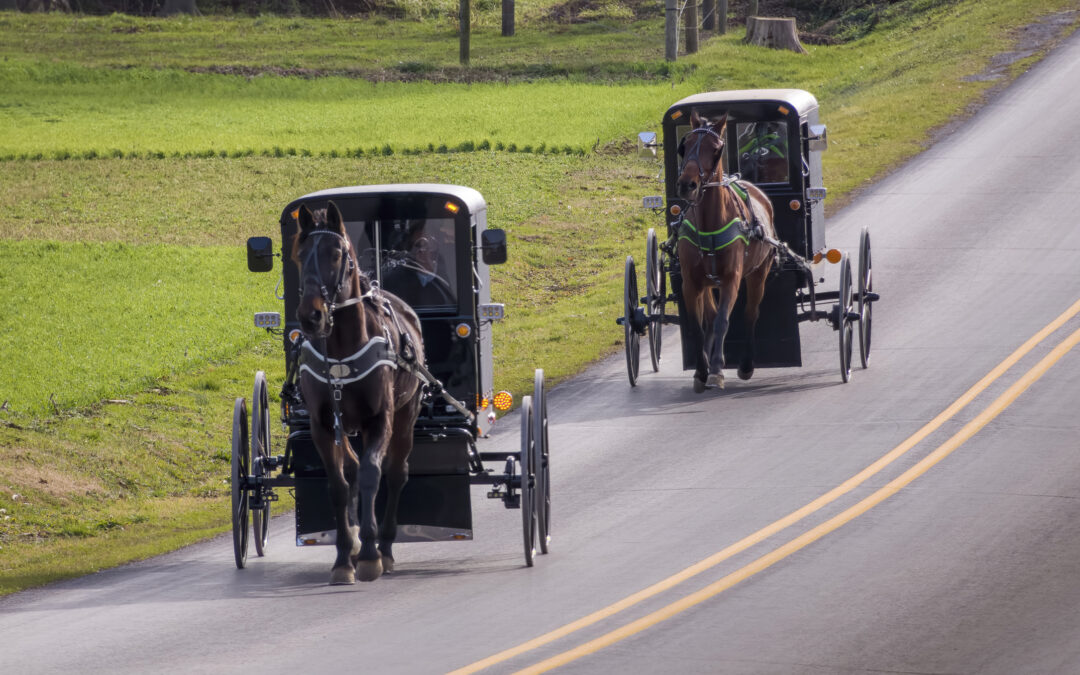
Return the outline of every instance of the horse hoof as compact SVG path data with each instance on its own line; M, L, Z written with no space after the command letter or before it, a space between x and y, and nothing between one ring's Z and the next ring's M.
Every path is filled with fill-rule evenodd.
M331 574L330 585L351 585L356 583L356 577L353 568L351 567L344 567L334 568Z
M357 576L360 581L367 582L374 581L382 575L383 571L383 566L381 558L377 558L374 560L360 560L356 562L357 572Z
M695 393L703 393L706 388L706 383L694 377L693 380L693 389Z
M705 384L708 387L716 387L722 389L724 388L724 377L720 372L715 374L710 374Z
M381 559L382 563L383 573L388 574L392 573L394 569L394 558L383 555Z
M750 380L755 370L752 368L745 370L741 368L737 371L738 377L742 380Z

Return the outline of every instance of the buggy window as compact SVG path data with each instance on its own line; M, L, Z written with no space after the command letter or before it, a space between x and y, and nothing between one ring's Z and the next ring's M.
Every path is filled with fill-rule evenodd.
M736 124L738 155L738 171L743 178L753 183L781 183L789 181L788 162L788 136L787 123L782 121L740 123Z
M427 218L407 219L401 218L348 224L364 272L378 281L383 288L400 297L417 310L453 309L458 304L455 235L455 224L453 218Z

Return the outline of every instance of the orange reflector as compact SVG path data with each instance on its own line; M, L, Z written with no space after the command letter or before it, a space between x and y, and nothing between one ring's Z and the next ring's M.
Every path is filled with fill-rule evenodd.
M801 206L801 201L794 199L789 202L789 206L791 210L795 211L799 210Z
M295 209L291 214L294 219L298 221L299 217L299 209Z
M670 207L670 213L674 216L678 216L681 212L681 207L677 204L675 204Z
M671 119L674 120L680 118L683 114L682 110L678 110L671 114Z
M494 398L494 405L497 410L505 412L513 406L513 397L511 393L506 391L499 391Z
M835 249L831 249L826 252L826 258L830 263L835 264L839 263L842 258L842 254L839 250Z
M789 110L787 107L783 106L778 106L778 111L783 115L787 115L789 114Z
M816 252L813 257L813 263L816 264L821 262L823 258L822 254L820 252Z
M460 207L456 204L449 201L445 203L445 209L450 212L455 214L458 213Z
M458 336L462 338L468 337L471 333L471 328L467 323L462 323L457 325L455 330Z
M302 332L298 329L294 329L289 332L289 340L294 343L300 339Z
M316 545L318 544L318 540L314 539L304 539L303 542L304 545Z

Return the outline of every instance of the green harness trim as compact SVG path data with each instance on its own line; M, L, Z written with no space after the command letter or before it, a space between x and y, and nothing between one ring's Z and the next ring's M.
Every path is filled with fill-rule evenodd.
M699 232L689 220L683 218L679 230L679 239L685 239L704 253L712 253L723 249L737 241L741 240L745 244L749 245L749 240L746 234L744 222L738 218L734 218L726 225L718 230L709 232Z

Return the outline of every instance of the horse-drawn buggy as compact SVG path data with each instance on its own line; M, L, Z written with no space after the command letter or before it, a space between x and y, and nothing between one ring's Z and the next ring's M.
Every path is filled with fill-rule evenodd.
M305 195L287 205L280 219L284 323L279 312L256 313L255 324L282 336L287 371L280 395L280 417L285 433L284 454L272 454L268 383L262 370L255 377L249 426L246 400L235 399L231 472L233 538L236 567L245 567L250 535L261 557L267 544L270 510L280 488L295 494L296 545L337 545L331 584L373 579L393 567L393 542L470 540L472 536L471 485L487 484L487 496L521 510L526 564L532 566L536 547L547 553L550 512L546 400L542 369L536 371L533 392L521 400L521 449L510 452L484 452L477 447L496 419L496 411L511 408L512 395L494 390L492 370L492 323L503 317L503 305L490 302L489 266L506 261L505 232L487 228L485 200L476 190L452 185L410 184L338 188ZM247 246L249 270L270 272L275 255L270 237L252 237Z
M694 370L694 391L724 384L722 368L737 363L739 378L749 379L756 368L802 366L799 323L824 319L839 333L840 374L845 383L850 377L856 325L862 367L868 366L871 343L872 307L878 296L873 290L869 233L865 226L861 232L855 280L848 255L825 245L821 152L827 148L826 128L818 122L818 103L811 93L793 88L702 93L678 101L667 110L662 120L663 144L649 131L639 135L642 153L653 154L662 146L666 197L645 197L644 206L665 213L665 240L660 241L654 229L648 231L645 261L645 295L640 296L633 256L626 257L623 316L617 320L624 328L627 368L632 387L638 381L641 337L647 340L653 371L659 370L663 324L680 324L683 370ZM818 291L825 263L839 265L839 290ZM675 303L677 314L668 314L668 302Z

